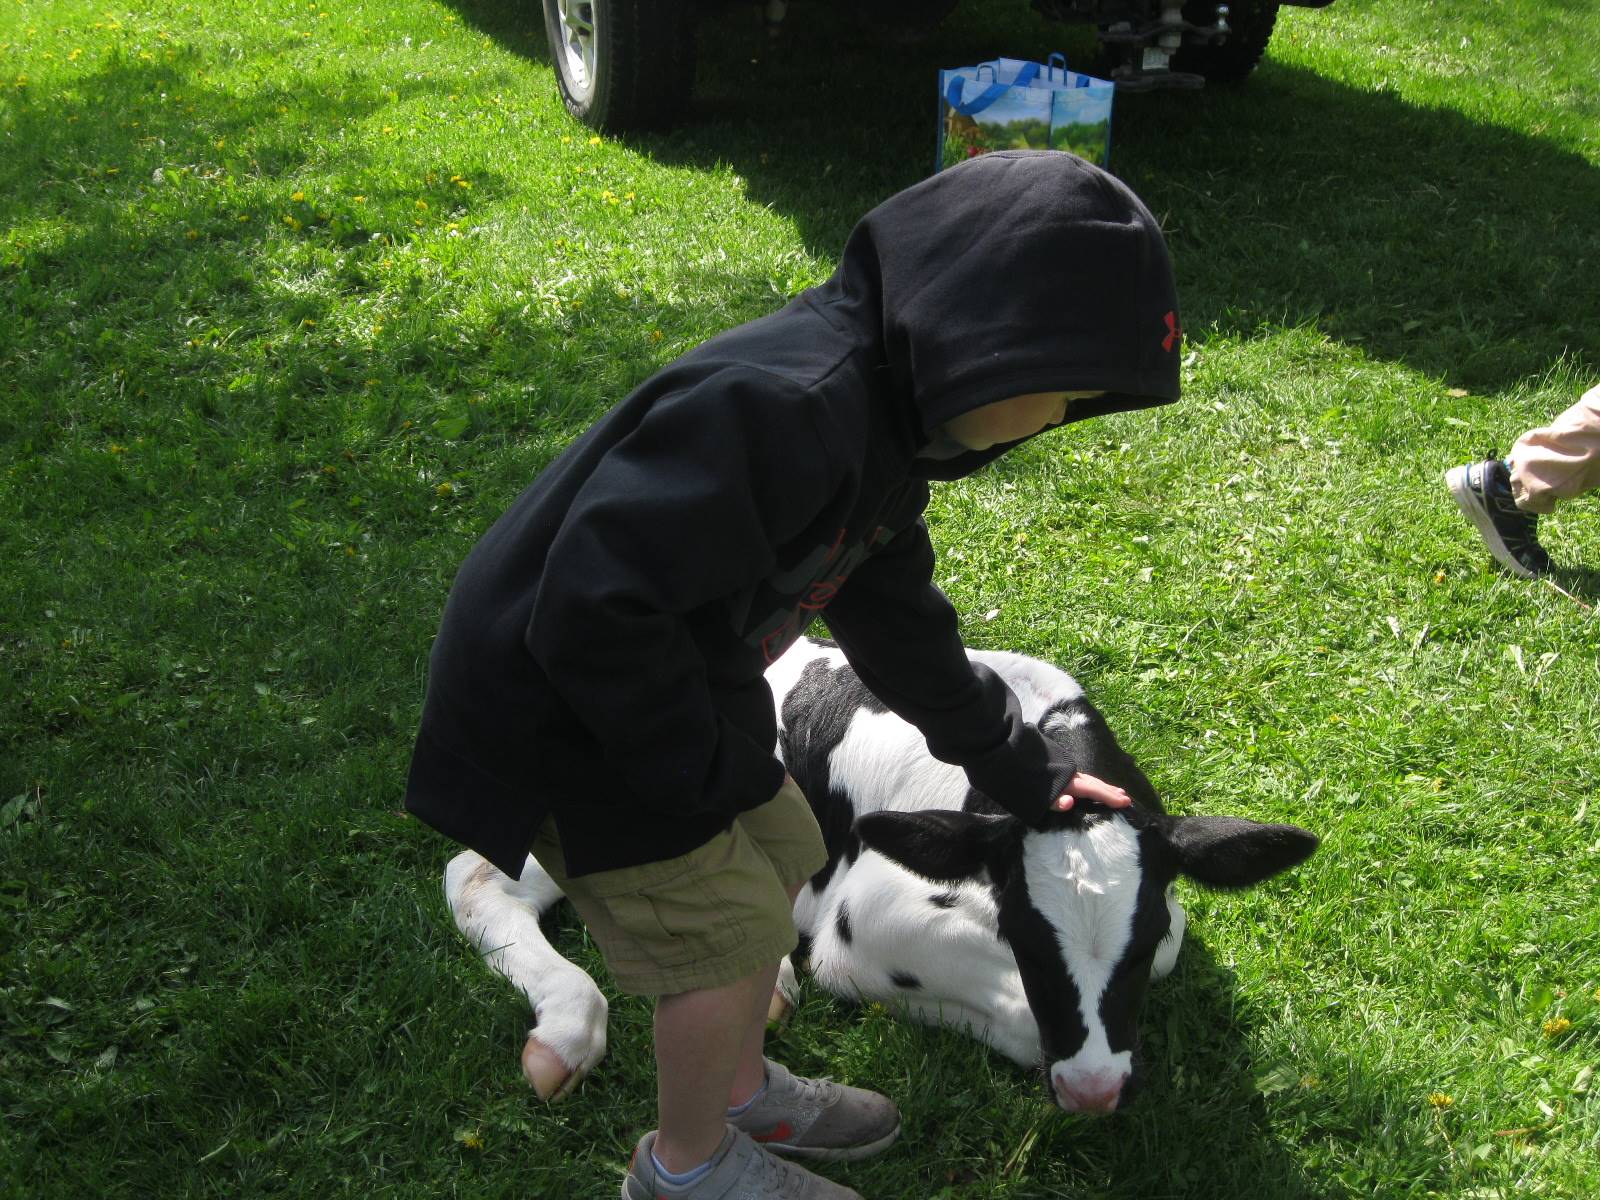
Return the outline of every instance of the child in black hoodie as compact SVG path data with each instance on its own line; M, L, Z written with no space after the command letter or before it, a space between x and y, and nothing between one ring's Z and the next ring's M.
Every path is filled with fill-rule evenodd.
M899 1128L895 1106L874 1093L798 1079L761 1056L761 1038L778 961L797 944L788 904L825 858L815 820L775 755L775 714L763 672L819 614L868 688L923 733L934 756L963 767L972 785L1027 821L1080 799L1126 805L1122 791L1080 771L1021 717L1000 678L966 658L952 607L932 582L934 555L922 517L930 480L960 478L1052 424L1177 400L1181 335L1167 248L1152 215L1120 181L1069 154L1004 151L968 161L891 197L856 225L835 275L774 314L718 335L651 377L556 459L482 538L457 575L438 636L405 800L410 811L517 877L530 850L577 906L623 991L655 995L660 1129L642 1140L623 1196L718 1196L740 1184L754 1194L856 1195L771 1157L763 1146L811 1157L856 1158L889 1145ZM554 1090L573 1069L553 1046L541 1064Z

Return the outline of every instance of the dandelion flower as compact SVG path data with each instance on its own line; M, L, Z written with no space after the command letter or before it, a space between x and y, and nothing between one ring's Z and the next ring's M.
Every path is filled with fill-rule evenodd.
M367 197L364 195L356 195L352 197L352 202L359 204L365 204Z
M441 498L450 498L454 493L454 489L451 483L447 481L439 483L435 489L437 496Z
M1428 1102L1435 1110L1441 1110L1449 1108L1454 1105L1453 1097L1445 1093L1435 1091L1428 1096Z
M588 144L592 146L597 146L602 144L603 139L598 136L593 136L589 138Z
M305 197L304 191L296 190L291 196L291 201L296 202L300 202L304 201Z
M1545 1021L1542 1026L1542 1031L1547 1038L1556 1038L1569 1031L1572 1027L1572 1021L1565 1017L1556 1017Z
M419 211L426 211L430 208L425 200L419 198L415 202L415 208Z

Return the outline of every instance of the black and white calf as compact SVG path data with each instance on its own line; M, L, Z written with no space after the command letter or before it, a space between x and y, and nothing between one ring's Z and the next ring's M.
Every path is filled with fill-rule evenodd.
M780 716L779 755L810 801L824 833L830 860L800 893L794 911L811 973L822 986L843 997L884 1001L923 1021L962 1028L1024 1066L1045 1065L1055 1103L1070 1111L1110 1111L1130 1096L1138 1013L1147 982L1172 970L1186 924L1172 887L1179 874L1212 887L1248 887L1306 859L1318 840L1303 829L1226 817L1174 817L1165 813L1153 788L1070 676L1043 662L1007 652L970 652L1007 681L1028 720L1069 749L1081 769L1123 787L1135 800L1125 811L1085 804L1030 828L969 787L961 770L931 758L919 734L872 697L832 645L803 639L767 672ZM561 893L532 859L515 882L469 851L451 860L444 884L457 924L496 970L508 976L532 1002L537 1020L523 1053L523 1068L543 1097L563 1095L605 1054L606 1002L590 978L550 948L537 919ZM794 996L794 968L785 961L779 991Z

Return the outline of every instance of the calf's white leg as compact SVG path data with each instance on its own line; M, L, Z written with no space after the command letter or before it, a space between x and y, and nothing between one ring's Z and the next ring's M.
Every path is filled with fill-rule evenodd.
M778 979L769 1005L768 1018L769 1025L781 1025L786 1023L798 1001L799 986L796 974L790 956L785 956L780 962Z
M455 922L491 969L507 977L528 999L536 1019L522 1053L522 1070L540 1097L553 1102L567 1096L606 1053L607 1001L585 971L563 958L549 943L539 925L540 917L563 897L560 888L530 856L519 880L513 880L474 852L466 851L452 859L445 870L444 888Z

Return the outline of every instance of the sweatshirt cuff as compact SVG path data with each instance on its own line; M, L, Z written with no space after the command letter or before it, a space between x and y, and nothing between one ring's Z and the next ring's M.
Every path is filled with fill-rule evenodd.
M1068 751L1043 737L1036 726L1018 721L1006 740L983 755L962 764L972 786L1007 811L1030 825L1038 826L1077 771L1076 763Z

